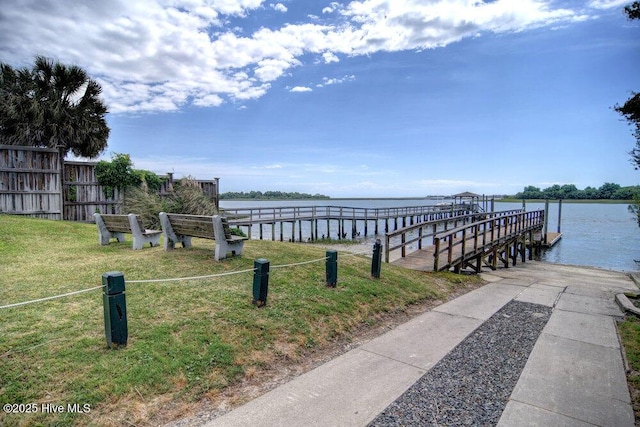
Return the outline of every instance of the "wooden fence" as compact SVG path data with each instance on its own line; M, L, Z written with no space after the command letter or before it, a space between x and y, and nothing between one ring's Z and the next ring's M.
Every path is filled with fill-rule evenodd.
M64 219L74 221L93 221L93 215L95 212L104 213L113 213L117 214L122 213L121 208L123 200L123 195L118 189L114 189L112 194L107 195L104 187L98 184L95 174L95 162L86 162L64 161Z
M0 145L0 213L30 216L50 219L92 222L94 213L121 213L123 194L116 189L112 194L106 194L105 188L98 183L95 174L95 162L61 161L60 153L54 149L19 146ZM218 206L219 198L219 179L210 180L197 180L203 190ZM160 196L170 192L173 184L173 174L168 174L165 181L159 191Z
M62 200L61 167L58 150L42 148L9 146L0 145L0 213L5 213L34 216L43 218L62 219Z

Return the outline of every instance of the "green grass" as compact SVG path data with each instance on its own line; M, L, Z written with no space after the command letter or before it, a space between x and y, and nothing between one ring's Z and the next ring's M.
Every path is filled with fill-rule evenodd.
M622 322L618 323L618 329L629 365L630 371L627 376L632 402L634 409L636 420L640 420L640 320L634 316L629 316Z
M321 258L325 250L309 245L261 241L247 241L244 256L217 262L212 260L213 241L194 239L193 247L166 252L160 247L132 251L131 241L100 246L95 225L0 215L0 306L100 286L103 272L122 271L127 281L208 275L252 269L255 258L268 258L272 265L267 306L259 309L252 305L252 272L200 280L151 283L128 283L126 289L129 338L127 347L108 350L105 339L101 289L64 298L0 310L0 403L23 404L91 404L88 414L0 414L0 425L149 425L164 404L184 405L219 394L231 386L268 370L281 361L301 361L308 352L324 348L337 340L347 339L364 325L374 325L387 314L404 311L409 305L432 299L441 299L479 279L448 274L423 274L384 264L380 281L370 279L370 259L339 253L338 286L334 290L325 286L324 262L279 269L274 266Z

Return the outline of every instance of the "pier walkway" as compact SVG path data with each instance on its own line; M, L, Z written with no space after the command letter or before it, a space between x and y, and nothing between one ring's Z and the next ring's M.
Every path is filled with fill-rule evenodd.
M527 212L517 210L491 213L476 217L474 221L455 228L432 233L427 236L422 230L429 230L435 225L424 223L387 234L386 259L389 263L390 252L396 249L401 249L401 257L391 262L396 265L420 271L440 271L452 269L457 272L470 267L477 273L481 271L483 264L495 270L500 262L505 267L509 267L509 262L515 265L519 258L522 262L533 259L534 252L539 252L545 240L543 234L545 212L541 210ZM406 247L408 242L418 244L418 249L408 253ZM398 236L402 239L400 245L392 245L392 238ZM431 245L423 245L422 241L430 236ZM406 237L413 234L411 240Z
M464 203L456 204L376 208L366 208L335 206L299 206L240 208L225 208L224 213L229 220L230 225L246 230L247 237L252 238L257 232L259 239L298 241L316 241L324 238L351 239L358 237L376 236L383 232L387 232L427 221L440 220L478 212L480 208L477 204Z
M360 208L337 206L308 206L233 208L223 209L230 224L245 230L249 238L265 239L295 242L314 242L327 239L346 240L372 236L379 237L384 229L385 262L420 271L440 271L452 269L457 272L469 268L479 273L483 264L495 269L499 263L504 266L515 265L519 259L524 262L560 237L546 231L546 209L526 212L522 209L493 212L482 212L478 204L463 203L457 204L378 208Z

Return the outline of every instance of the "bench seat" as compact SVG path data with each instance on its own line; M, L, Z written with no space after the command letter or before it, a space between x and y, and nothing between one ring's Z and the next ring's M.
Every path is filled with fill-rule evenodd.
M247 239L246 237L232 235L226 218L217 215L211 216L203 216L160 212L160 220L164 237L164 250L170 250L175 248L176 243L180 243L184 247L191 247L191 237L210 239L215 241L214 257L216 261L223 259L230 255L242 255L244 243Z
M132 214L124 215L95 213L94 218L98 229L100 245L108 245L113 237L119 242L125 242L125 233L133 235L133 249L136 250L142 249L145 243L149 243L151 247L159 245L159 239L162 234L162 230L155 230L145 229L138 215Z

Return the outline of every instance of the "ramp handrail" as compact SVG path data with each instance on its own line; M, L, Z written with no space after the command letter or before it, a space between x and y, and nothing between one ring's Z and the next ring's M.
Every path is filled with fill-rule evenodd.
M435 250L434 255L434 271L439 271L462 265L499 247L512 240L522 237L527 233L542 229L544 224L544 209L535 211L512 213L475 222L438 233L434 237ZM446 254L445 261L441 260L442 255Z
M401 258L407 257L407 248L416 243L416 250L420 250L425 246L430 246L435 244L435 236L440 232L459 228L460 224L464 225L491 218L496 218L524 212L523 208L511 210L450 216L430 221L423 222L399 229L395 231L386 233L385 256L385 262L389 263L391 254L394 251L401 250ZM396 244L391 240L400 236L400 242ZM428 240L425 245L426 238Z

